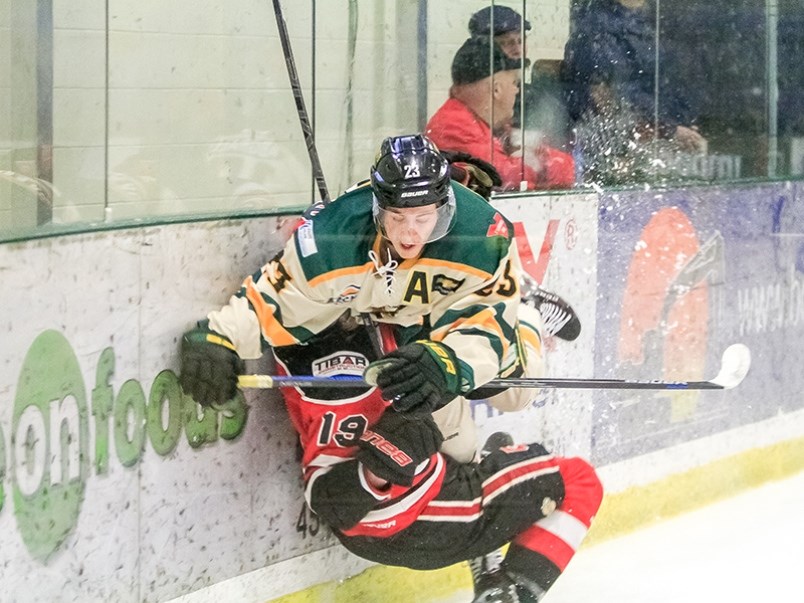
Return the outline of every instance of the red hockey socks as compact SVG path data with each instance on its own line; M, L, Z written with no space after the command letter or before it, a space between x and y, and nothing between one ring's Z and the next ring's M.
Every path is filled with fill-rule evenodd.
M602 501L603 491L600 481L591 465L581 458L558 458L557 462L564 482L565 496L563 503L553 512L517 536L511 544L505 560L505 569L516 578L521 578L524 583L534 583L543 591L548 590L568 564L583 540Z

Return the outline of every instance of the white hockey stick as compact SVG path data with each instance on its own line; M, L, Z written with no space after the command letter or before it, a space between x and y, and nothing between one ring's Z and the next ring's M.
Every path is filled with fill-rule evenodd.
M654 390L717 390L732 389L741 383L750 369L751 357L749 348L745 344L737 343L729 346L723 353L719 372L713 379L705 381L680 381L560 378L507 378L493 379L481 388L546 388L569 389L631 389ZM307 376L240 375L238 383L241 388L252 388L269 389L287 387L309 387L352 388L373 385L361 377L347 376L335 378Z

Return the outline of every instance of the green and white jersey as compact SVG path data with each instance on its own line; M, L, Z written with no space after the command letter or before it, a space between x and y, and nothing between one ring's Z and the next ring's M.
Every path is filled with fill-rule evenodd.
M456 205L454 224L447 236L426 245L418 258L398 261L392 259L377 232L372 215L372 190L367 185L346 193L301 223L281 253L244 282L241 289L222 310L209 313L210 328L229 337L242 358L258 358L268 346L283 346L303 343L335 322L346 310L354 316L369 314L375 321L399 325L400 345L422 338L440 341L452 348L461 362L463 380L472 389L504 372L509 372L520 358L515 331L519 294L519 261L513 241L513 225L477 194L453 182Z

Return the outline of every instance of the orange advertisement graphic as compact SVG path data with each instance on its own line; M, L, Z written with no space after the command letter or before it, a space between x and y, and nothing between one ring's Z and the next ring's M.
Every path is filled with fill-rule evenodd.
M619 345L619 364L632 366L636 374L646 372L666 380L680 379L684 380L703 379L706 360L709 290L706 279L691 284L681 275L701 249L698 236L688 217L679 208L660 209L646 225L636 246L629 267L622 306ZM697 396L695 392L674 394L673 418L678 421L692 413Z

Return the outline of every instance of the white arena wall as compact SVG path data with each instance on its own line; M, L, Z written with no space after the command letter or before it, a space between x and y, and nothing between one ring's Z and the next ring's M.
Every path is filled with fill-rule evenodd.
M304 508L294 436L277 394L250 390L223 411L203 411L182 395L176 381L178 339L196 320L224 302L242 279L272 257L287 237L295 219L267 216L74 234L0 245L0 333L0 581L3 601L209 601L328 600L368 574L385 598L407 580L404 570L374 567L346 553ZM592 540L708 502L756 483L804 469L804 415L801 337L804 326L804 252L800 216L804 200L798 183L663 191L516 196L494 201L515 224L526 269L573 303L584 324L576 342L547 341L547 365L550 376L698 379L714 376L722 349L736 340L749 344L755 357L752 371L740 387L732 391L632 393L546 390L526 412L496 415L481 401L473 409L483 434L506 428L518 438L542 441L559 454L588 456L599 468L608 492ZM468 579L466 568L457 567L421 577L432 598ZM269 362L251 368L270 371Z

